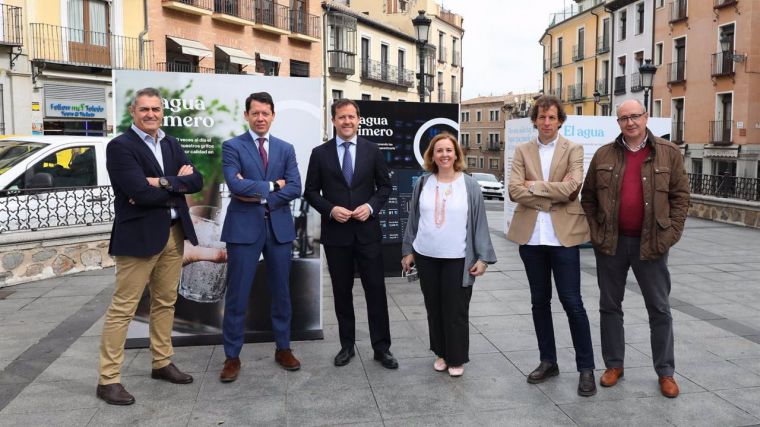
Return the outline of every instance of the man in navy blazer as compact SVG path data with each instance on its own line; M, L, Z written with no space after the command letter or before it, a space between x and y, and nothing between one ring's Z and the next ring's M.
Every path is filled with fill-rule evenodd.
M389 350L391 344L386 292L382 259L381 230L378 214L386 202L392 189L388 167L377 145L357 136L359 120L359 107L353 100L339 99L331 105L332 121L337 133L335 138L313 149L310 159L305 186L304 198L322 215L321 228L321 242L324 247L332 284L336 314L339 326L341 349L333 361L336 366L345 366L355 354L355 322L352 291L356 262L366 298L371 343L374 350L374 358L387 368L394 369L398 367L398 363Z
M201 191L203 184L202 176L195 170L176 139L164 133L160 128L163 118L163 107L160 93L151 87L137 91L129 108L133 121L131 128L108 143L106 167L109 174L115 196L114 206L115 214L111 235L109 253L114 257L116 266L116 283L111 303L107 311L101 339L99 377L96 395L110 404L127 405L134 403L134 397L126 391L120 382L120 369L124 359L124 347L128 328L147 284L150 290L151 306L149 323L151 352L153 357L151 378L183 384L193 382L192 376L181 372L169 359L173 354L171 335L177 291L181 270L185 238L196 246L197 240L184 195Z
M243 344L248 303L259 260L262 253L266 264L267 280L271 296L271 321L276 344L275 359L285 370L297 370L301 367L290 347L291 304L289 286L289 277L295 229L289 203L300 196L301 184L294 148L291 144L270 135L269 131L275 117L274 104L271 95L265 92L252 93L246 100L244 115L250 126L250 131L224 142L222 147L224 177L232 196L226 211L221 240L227 243L228 268L223 325L224 348L226 357L220 376L222 383L236 380L241 367L239 355Z

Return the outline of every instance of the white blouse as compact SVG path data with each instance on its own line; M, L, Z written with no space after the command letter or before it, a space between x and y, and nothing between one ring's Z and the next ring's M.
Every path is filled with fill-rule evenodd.
M437 258L464 258L466 254L466 231L468 214L467 191L462 174L451 183L439 183L434 175L430 175L426 181L420 195L419 205L420 217L417 233L413 245L414 250L421 255ZM436 205L435 200L436 188L438 188L439 200L438 224L436 224Z

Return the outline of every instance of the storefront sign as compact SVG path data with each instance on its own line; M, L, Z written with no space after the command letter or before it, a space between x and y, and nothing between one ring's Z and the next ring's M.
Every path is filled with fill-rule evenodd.
M86 118L88 119L99 118L106 119L106 106L104 103L74 102L47 98L45 105L45 113L46 117L75 118Z

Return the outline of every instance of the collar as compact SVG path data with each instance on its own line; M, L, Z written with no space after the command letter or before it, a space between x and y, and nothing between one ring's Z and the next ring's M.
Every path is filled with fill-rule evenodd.
M353 145L356 145L357 143L357 135L354 135L350 140L346 141L341 138L337 136L336 137L336 141L339 146L342 146L344 142L348 142Z
M550 143L546 144L541 143L537 136L536 140L536 144L538 145L539 149L544 148L553 148L557 145L559 137L559 132L557 135Z
M648 133L640 144L635 147L634 147L630 145L625 141L624 137L620 137L623 145L628 151L633 152L637 152L644 148L647 144L649 138L648 137Z
M139 136L142 141L147 142L151 142L146 139L148 138L153 139L153 137L140 129L133 123L130 128ZM160 127L157 133L158 139L157 141L153 141L153 143L159 143L166 135L164 131Z
M260 138L264 138L265 139L265 143L268 143L270 139L270 134L268 131L265 135L261 136L260 136L253 131L254 130L249 129L248 131L254 142L258 142L256 141Z

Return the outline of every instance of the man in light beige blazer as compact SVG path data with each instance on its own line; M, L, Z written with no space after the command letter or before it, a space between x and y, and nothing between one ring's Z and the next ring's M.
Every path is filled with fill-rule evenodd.
M507 235L508 239L520 245L519 252L524 264L530 287L533 319L540 353L540 364L527 378L528 383L540 383L559 373L551 311L552 284L551 277L553 273L558 296L567 315L576 356L576 366L580 374L577 392L582 396L595 395L594 362L589 323L580 292L580 272L579 245L589 239L589 231L584 212L577 198L583 178L583 147L560 136L558 132L567 117L558 98L544 95L534 103L531 112L531 119L538 130L538 138L516 146L508 186L510 199L517 204Z

